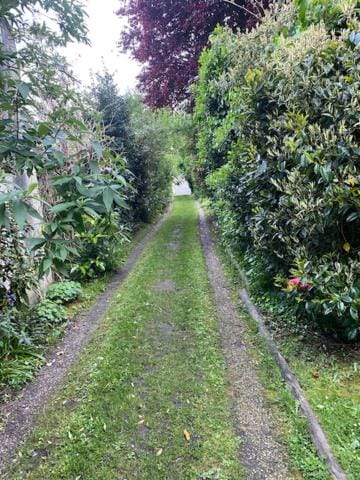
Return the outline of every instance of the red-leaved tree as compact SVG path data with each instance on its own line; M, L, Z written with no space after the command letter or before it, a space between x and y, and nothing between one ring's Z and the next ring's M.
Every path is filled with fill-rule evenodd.
M259 20L263 13L263 8L267 6L269 0L236 0L236 2L220 0L120 0L121 5L118 14L128 18L129 26L122 34L120 43L123 49L130 52L134 58L144 65L143 69L139 77L139 85L145 97L145 101L152 107L175 106L189 97L189 87L196 77L198 70L198 62L201 51L208 42L209 35L218 24L227 25L234 29L239 28L253 27Z

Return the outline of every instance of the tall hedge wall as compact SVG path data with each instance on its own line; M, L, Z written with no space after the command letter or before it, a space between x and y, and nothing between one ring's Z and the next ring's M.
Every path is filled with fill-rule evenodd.
M359 9L356 1L301 0L291 3L278 2L267 14L262 24L250 32L236 35L225 29L217 29L211 39L211 47L202 54L199 79L194 89L196 104L194 119L197 133L197 158L191 169L192 178L198 189L211 198L225 240L236 248L253 252L261 256L268 272L279 287L288 292L300 306L299 315L307 315L328 331L354 340L360 333L360 113L360 38Z

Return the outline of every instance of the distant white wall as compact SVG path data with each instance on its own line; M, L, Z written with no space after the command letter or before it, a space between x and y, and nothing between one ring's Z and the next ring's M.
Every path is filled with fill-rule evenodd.
M178 177L175 181L173 185L173 192L174 196L176 196L191 195L192 193L189 184L183 177Z

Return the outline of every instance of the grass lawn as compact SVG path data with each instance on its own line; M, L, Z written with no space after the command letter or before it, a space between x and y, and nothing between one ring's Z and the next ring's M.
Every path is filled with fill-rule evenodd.
M343 345L332 351L326 351L323 344L317 339L295 338L282 339L282 350L286 355L326 433L334 453L341 463L350 480L360 480L360 352L352 347Z
M166 479L239 480L244 477L238 461L238 440L233 432L225 375L225 366L220 350L216 316L198 235L197 214L193 200L188 197L176 200L172 215L159 231L115 296L100 327L78 363L72 370L64 387L57 395L39 420L39 425L21 451L18 463L6 477L10 479L123 480L127 479L156 480Z

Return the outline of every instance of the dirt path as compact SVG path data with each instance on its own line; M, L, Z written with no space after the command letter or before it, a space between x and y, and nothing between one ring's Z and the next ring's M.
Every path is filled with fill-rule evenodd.
M60 359L54 354L55 364L43 370L40 376L13 405L6 431L0 435L0 455L9 455L26 433L32 430L16 461L3 478L10 480L215 480L288 480L295 478L287 467L288 461L277 432L276 421L266 404L255 361L246 342L245 326L234 305L210 236L204 215L200 211L200 244L198 211L192 198L176 199L172 214L160 228L142 255L138 258L149 237L138 248L127 266L127 271L134 266L120 288L124 275L116 279L103 296L92 321L87 320L81 341L76 338L78 331L57 349L65 352ZM79 357L80 346L86 343L92 334L92 339ZM55 382L49 377L56 374ZM43 404L51 397L47 407Z
M3 428L0 432L0 475L18 447L35 424L37 417L53 394L59 389L64 378L72 365L80 355L83 348L89 341L93 333L103 316L111 299L131 270L141 254L171 212L167 212L147 234L134 249L124 266L114 275L105 292L101 295L92 309L84 315L78 316L72 323L64 338L48 356L47 365L42 368L38 376L16 398L5 405L1 410L1 418L7 419Z
M199 207L200 227L200 233L209 272L210 279L214 292L221 332L223 350L226 361L233 407L234 424L239 435L242 439L240 451L242 462L247 471L247 479L252 480L279 480L292 478L287 466L288 462L285 450L280 440L275 418L265 402L264 390L257 372L258 368L255 360L251 353L251 346L246 343L247 324L240 316L231 297L231 292L225 279L222 267L216 252L204 212Z

